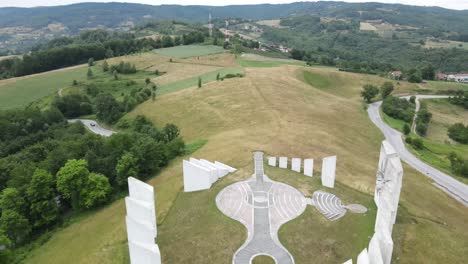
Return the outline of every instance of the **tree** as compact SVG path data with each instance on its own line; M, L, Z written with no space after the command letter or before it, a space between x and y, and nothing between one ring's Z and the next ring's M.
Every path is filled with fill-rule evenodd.
M410 103L415 104L416 96L414 96L414 95L410 97L409 101Z
M89 67L94 66L94 58L89 58L88 61L88 65Z
M124 186L127 182L127 178L131 176L137 178L138 178L138 173L139 169L138 160L132 153L126 151L118 161L116 167L116 181L118 186Z
M0 229L0 245L4 247L4 249L2 250L0 250L0 263L10 263L13 261L10 259L11 255L11 250L9 249L12 244L11 240L6 236L4 231Z
M85 160L81 159L81 160L72 159L67 161L65 165L58 171L57 176L57 190L62 194L64 198L71 200L72 207L75 209L79 209L80 207L81 192L79 191L86 185L88 178L89 172L87 168L88 164Z
M104 121L106 123L111 124L115 122L121 117L122 113L121 107L119 103L117 101L111 94L107 93L100 93L96 98L95 104L96 110L96 117L100 120Z
M102 70L105 72L109 71L109 65L107 61L105 59L102 65Z
M219 81L220 79L220 73L218 72L216 76L216 80Z
M411 131L410 127L406 122L403 127L403 133L406 135L408 135Z
M461 143L464 144L468 144L468 125L466 126L462 123L455 123L448 128L448 135L451 139Z
M113 73L114 80L118 80L119 79L117 70L114 70Z
M179 128L176 125L169 123L167 124L166 124L162 131L164 136L164 142L167 143L178 137L180 132Z
M37 228L48 225L56 221L59 212L57 204L55 201L55 195L54 188L55 182L52 175L45 170L41 169L36 169L26 192L28 200L30 201L30 208L29 212L30 218L34 227Z
M380 91L382 98L384 99L391 94L394 89L393 83L391 82L383 82L385 83L381 86Z
M361 95L366 102L369 103L370 103L375 96L379 93L379 89L375 86L370 84L367 84L363 86L363 90L361 91Z
M81 189L80 194L81 199L80 202L80 206L83 208L91 208L95 206L103 203L107 200L109 195L112 190L107 177L101 174L95 173L90 173L88 177L84 188Z
M0 198L0 207L2 211L7 210L12 210L21 213L25 212L25 208L26 204L24 199L20 192L15 188L5 188L2 192Z
M18 243L22 241L30 234L31 230L31 226L27 218L26 218L18 212L10 209L5 209L7 210L2 210L2 214L0 218L0 227L5 233L9 239L15 243Z
M140 136L134 144L132 148L131 147L131 152L138 161L139 174L149 175L163 166L167 164L167 159L163 143L157 142L149 136Z
M198 79L198 88L201 88L202 86L202 80L200 76Z
M151 82L150 78L146 78L145 81L146 86L148 86Z
M421 69L421 77L426 80L434 80L435 78L435 71L434 67L430 64Z
M89 79L93 77L93 73L91 69L92 68L88 68L87 74L87 78Z
M408 76L407 81L411 83L420 83L422 80L421 73L415 69L411 69L410 71L409 69L407 76Z

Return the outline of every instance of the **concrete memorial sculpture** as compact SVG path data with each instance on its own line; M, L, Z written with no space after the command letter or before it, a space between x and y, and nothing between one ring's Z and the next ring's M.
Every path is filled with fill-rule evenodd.
M352 259L350 259L345 262L342 264L352 264L352 262L353 264Z
M194 158L190 158L189 161L185 160L183 162L184 192L189 192L209 189L213 183L214 183L219 179L232 172L236 171L236 169L217 161L214 162L214 163L204 159L199 160Z
M184 188L184 192L189 192L202 190L209 189L212 184L212 171L207 168L189 161L183 160L183 168Z
M231 173L235 172L237 169L234 168L222 163L218 161L215 161L216 166L217 165L225 168Z
M369 260L367 250L365 247L364 250L358 255L357 260L357 264L369 264Z
M159 249L155 242L157 231L155 208L154 191L153 187L130 176L128 179L129 192L129 196L125 198L126 210L126 224L130 261L131 264L161 264L161 259Z
M301 164L302 160L299 158L292 158L291 164L291 168L292 170L297 172L301 172Z
M326 187L333 188L334 188L335 177L336 165L336 156L330 156L332 157L327 157L323 159L322 166L322 172L321 177L322 185Z
M374 235L369 243L368 252L369 263L374 264L383 264L382 255L380 249L379 241L377 236L375 235Z
M156 244L140 243L132 241L129 241L129 246L130 260L131 264L160 264L161 260L159 248Z
M304 159L304 175L312 177L313 175L313 159Z
M276 157L268 157L268 165L271 166L276 166Z
M279 157L279 167L285 169L287 168L288 160L288 158L286 157Z

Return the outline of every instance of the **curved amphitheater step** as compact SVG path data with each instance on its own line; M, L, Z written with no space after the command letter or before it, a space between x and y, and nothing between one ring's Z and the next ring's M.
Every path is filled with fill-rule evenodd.
M313 193L312 200L313 204L317 209L323 215L330 220L334 221L342 217L346 214L346 209L342 204L340 199L336 196L330 193L322 191L317 191Z

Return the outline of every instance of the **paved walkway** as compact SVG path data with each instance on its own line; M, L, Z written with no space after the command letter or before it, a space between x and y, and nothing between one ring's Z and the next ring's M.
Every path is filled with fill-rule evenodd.
M468 186L465 184L442 172L421 161L406 149L402 138L403 134L387 125L381 118L379 110L382 101L369 104L368 113L369 117L374 124L381 130L387 140L394 148L401 159L415 169L433 180L435 185L466 206L468 206ZM442 96L418 95L418 99L445 98ZM410 98L407 96L403 98Z
M293 264L294 260L290 253L280 244L277 234L280 226L303 213L307 205L305 197L299 191L288 185L270 180L264 173L263 166L263 152L254 152L255 173L251 179L244 181L232 184L221 191L216 198L216 202L218 207L223 213L245 225L248 231L248 239L234 255L233 260L233 264L249 264L256 255L268 255L275 259L278 264Z

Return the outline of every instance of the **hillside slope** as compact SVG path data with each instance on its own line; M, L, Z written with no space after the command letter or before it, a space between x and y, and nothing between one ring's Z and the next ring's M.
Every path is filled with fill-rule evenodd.
M306 68L288 65L278 67L260 68L246 68L246 77L204 84L202 88L190 88L162 95L137 107L131 115L143 114L157 124L171 122L181 128L182 137L189 142L207 140L207 144L191 156L222 161L239 169L237 173L224 178L207 191L192 193L182 193L181 159L176 161L149 182L155 187L159 236L158 242L165 263L230 263L233 254L245 238L245 232L239 224L222 215L215 206L214 196L225 186L232 182L249 177L252 173L251 151L263 150L269 155L281 155L318 158L338 154L337 179L338 187L335 191L346 190L371 205L378 159L378 151L382 135L373 125L362 107L359 92L363 84L371 82L379 84L386 80L375 76L343 73L331 68ZM465 257L465 245L468 238L468 210L430 183L428 179L406 166L397 224L394 230L395 251L394 259L401 263L462 263ZM32 252L24 263L128 263L124 222L124 200L120 200L60 230L43 245ZM324 227L318 214L309 209L305 216L285 226L280 238L287 243L298 264L307 263L312 259L317 263L341 263L358 253L369 238L362 230L372 230L371 213L366 216L346 215L338 225L349 227L346 233L332 224ZM288 181L304 192L308 193L315 182L305 182L304 177L285 172L267 169L266 173L275 175L275 180ZM317 88L310 79L311 86L303 81L304 70L312 72L321 79ZM403 84L398 91L406 91L412 87ZM326 241L321 246L316 241Z

